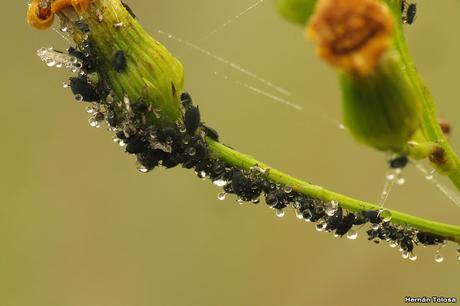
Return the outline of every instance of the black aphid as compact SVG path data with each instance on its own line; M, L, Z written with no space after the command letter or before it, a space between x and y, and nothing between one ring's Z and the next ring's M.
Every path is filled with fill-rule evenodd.
M126 9L131 16L132 18L136 18L136 16L132 9L131 9L129 5L124 2L122 2L123 7Z
M408 24L412 24L415 20L417 11L417 5L414 3L412 3L408 5L407 11L405 16L403 19L404 22Z
M203 125L202 127L204 132L206 136L216 141L219 141L219 136L218 132L214 129L206 125Z
M390 168L395 169L400 169L404 168L408 164L409 160L407 156L400 156L398 157L393 159L389 161L389 164Z
M326 228L327 231L331 231L336 230L342 221L343 217L343 212L342 208L339 207L335 213L335 214L331 216L327 219Z
M74 24L77 28L80 31L85 34L90 32L90 29L88 24L81 20L79 20L74 23Z
M145 139L144 137L137 135L133 135L135 136L129 137L126 141L127 145L126 148L126 152L130 153L131 154L138 154L144 152L148 149L149 144Z
M114 55L112 61L112 66L115 71L119 73L121 73L125 71L127 67L127 62L125 53L121 50L118 50Z
M119 131L116 133L116 137L121 140L126 141L128 138L123 131Z
M180 97L181 102L185 108L186 107L187 107L192 104L192 99L191 95L187 92L183 92Z
M138 101L132 105L132 108L135 113L140 114L144 114L148 112L150 107L150 105L148 102L141 100Z
M233 173L232 182L232 186L233 190L237 195L243 199L250 200L252 194L251 189L252 185L250 180L243 174L243 172L238 170Z
M416 235L419 242L425 245L435 245L439 244L443 242L443 239L440 237L432 234L420 232Z
M184 117L184 121L187 133L191 135L195 133L199 126L201 121L201 117L200 112L198 106L189 105L186 109Z
M110 108L107 112L106 119L107 117L107 121L111 127L116 127L118 124L118 117L115 111L111 109Z
M348 213L341 221L338 225L335 233L340 236L347 234L354 224L356 216L352 213Z
M414 244L411 237L407 236L404 236L400 242L401 249L404 251L411 252L412 252L414 248Z
M140 164L148 170L151 170L157 166L158 166L160 161L165 157L165 153L163 151L159 150L150 150L150 149L137 155L137 159Z
M379 215L380 212L377 210L366 210L368 211L363 211L362 214L368 221L374 224L378 224L382 222L382 218Z
M80 96L82 101L91 102L99 102L101 98L97 90L93 85L89 83L87 79L83 77L73 77L71 78L70 79L70 86L72 93L76 96Z
M90 57L86 55L82 52L72 47L68 48L68 54L75 57L76 58L82 63L82 68L86 73L90 73L95 71L95 66L92 59Z

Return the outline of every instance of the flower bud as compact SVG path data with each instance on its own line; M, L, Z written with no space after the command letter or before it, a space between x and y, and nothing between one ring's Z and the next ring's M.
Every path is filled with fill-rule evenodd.
M420 126L421 114L421 106L414 93L409 81L393 56L389 55L374 69L373 73L365 76L357 74L342 72L340 77L343 97L343 109L344 123L353 136L359 141L380 150L401 153L408 153L408 142Z

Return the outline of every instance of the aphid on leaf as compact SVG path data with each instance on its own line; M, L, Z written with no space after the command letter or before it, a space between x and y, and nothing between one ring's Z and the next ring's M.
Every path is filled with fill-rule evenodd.
M440 119L439 122L440 127L444 135L449 136L452 132L452 128L451 124L447 121L443 119Z
M95 68L92 60L82 52L72 47L69 47L67 51L69 55L74 57L78 59L82 64L82 68L85 72L90 73L95 71Z
M91 102L99 102L101 98L96 88L91 84L84 78L80 77L73 77L71 78L70 79L70 87L73 94L80 97L82 101Z
M133 135L135 136L129 137L126 141L127 145L126 148L126 152L130 153L131 154L138 154L147 151L149 144L143 137L138 135Z
M242 171L236 171L233 173L232 182L232 186L235 193L240 196L245 196L250 192L251 188L251 183L249 179L244 175Z
M408 24L411 25L415 21L417 10L417 5L414 3L412 3L408 5L406 14L403 17L403 22Z
M127 62L125 53L121 50L118 50L114 55L112 61L112 66L115 71L119 73L121 73L125 71L127 67Z
M191 135L195 133L199 126L201 121L201 117L200 112L198 106L189 105L186 109L184 117L184 121L187 133Z
M183 92L180 97L181 102L184 107L187 107L192 104L192 99L191 95L187 92Z
M412 252L414 247L414 244L411 238L407 236L404 236L400 242L401 249L408 252Z
M404 168L408 164L409 160L407 156L399 156L389 161L389 164L390 168L395 169L400 169Z
M337 226L335 234L342 236L346 234L352 227L355 221L355 216L353 213L349 213L344 217L342 218L341 222Z
M378 224L382 222L382 218L379 215L379 211L377 210L366 210L368 211L363 211L362 214L364 217L372 223L374 224Z
M202 127L204 132L206 136L216 141L219 141L219 136L218 132L214 129L206 125L203 125Z

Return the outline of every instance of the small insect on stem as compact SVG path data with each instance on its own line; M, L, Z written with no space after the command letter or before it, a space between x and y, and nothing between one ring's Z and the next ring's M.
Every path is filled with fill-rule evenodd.
M125 53L121 50L120 50L115 53L115 54L112 61L112 66L116 72L121 73L125 71L127 67L127 62Z
M187 133L191 135L195 133L199 126L201 122L201 117L200 112L198 106L189 105L185 110L184 121Z
M89 83L87 79L83 77L74 77L70 78L70 87L74 95L79 97L79 100L89 102L97 102L101 100L101 97L98 92L96 88L96 87Z
M417 6L415 3L411 3L407 6L406 0L403 0L402 3L402 12L403 16L402 19L403 23L405 23L411 25L415 21L416 17L417 10ZM406 5L407 7L407 11L406 10ZM405 11L405 15L404 13Z
M451 124L447 121L443 119L440 119L439 122L440 127L444 135L449 136L450 136L452 132L452 128Z
M389 163L390 168L395 169L400 169L405 168L409 161L408 157L406 156L400 156L390 160Z

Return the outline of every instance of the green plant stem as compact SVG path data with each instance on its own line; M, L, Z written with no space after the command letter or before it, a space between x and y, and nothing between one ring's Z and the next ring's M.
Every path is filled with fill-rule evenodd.
M247 171L252 167L257 166L268 170L266 176L270 180L276 183L292 187L294 191L298 192L304 195L326 201L337 200L342 207L352 211L359 212L370 210L379 210L380 206L346 196L306 182L288 175L276 169L272 168L248 155L243 154L211 139L207 138L207 142L211 153L216 158L223 160L231 165ZM393 210L386 209L391 212L392 217L391 222L397 224L408 226L421 231L427 232L441 236L451 241L460 242L460 227L431 221Z
M432 165L442 174L447 175L455 186L460 190L460 159L456 154L446 138L440 127L436 111L436 107L434 99L417 70L410 54L404 34L403 25L401 22L401 0L386 0L396 18L395 27L395 37L394 42L396 50L399 54L403 67L400 67L405 70L412 84L418 99L422 102L422 127L423 133L427 141L438 144L445 151L446 167L435 164Z

